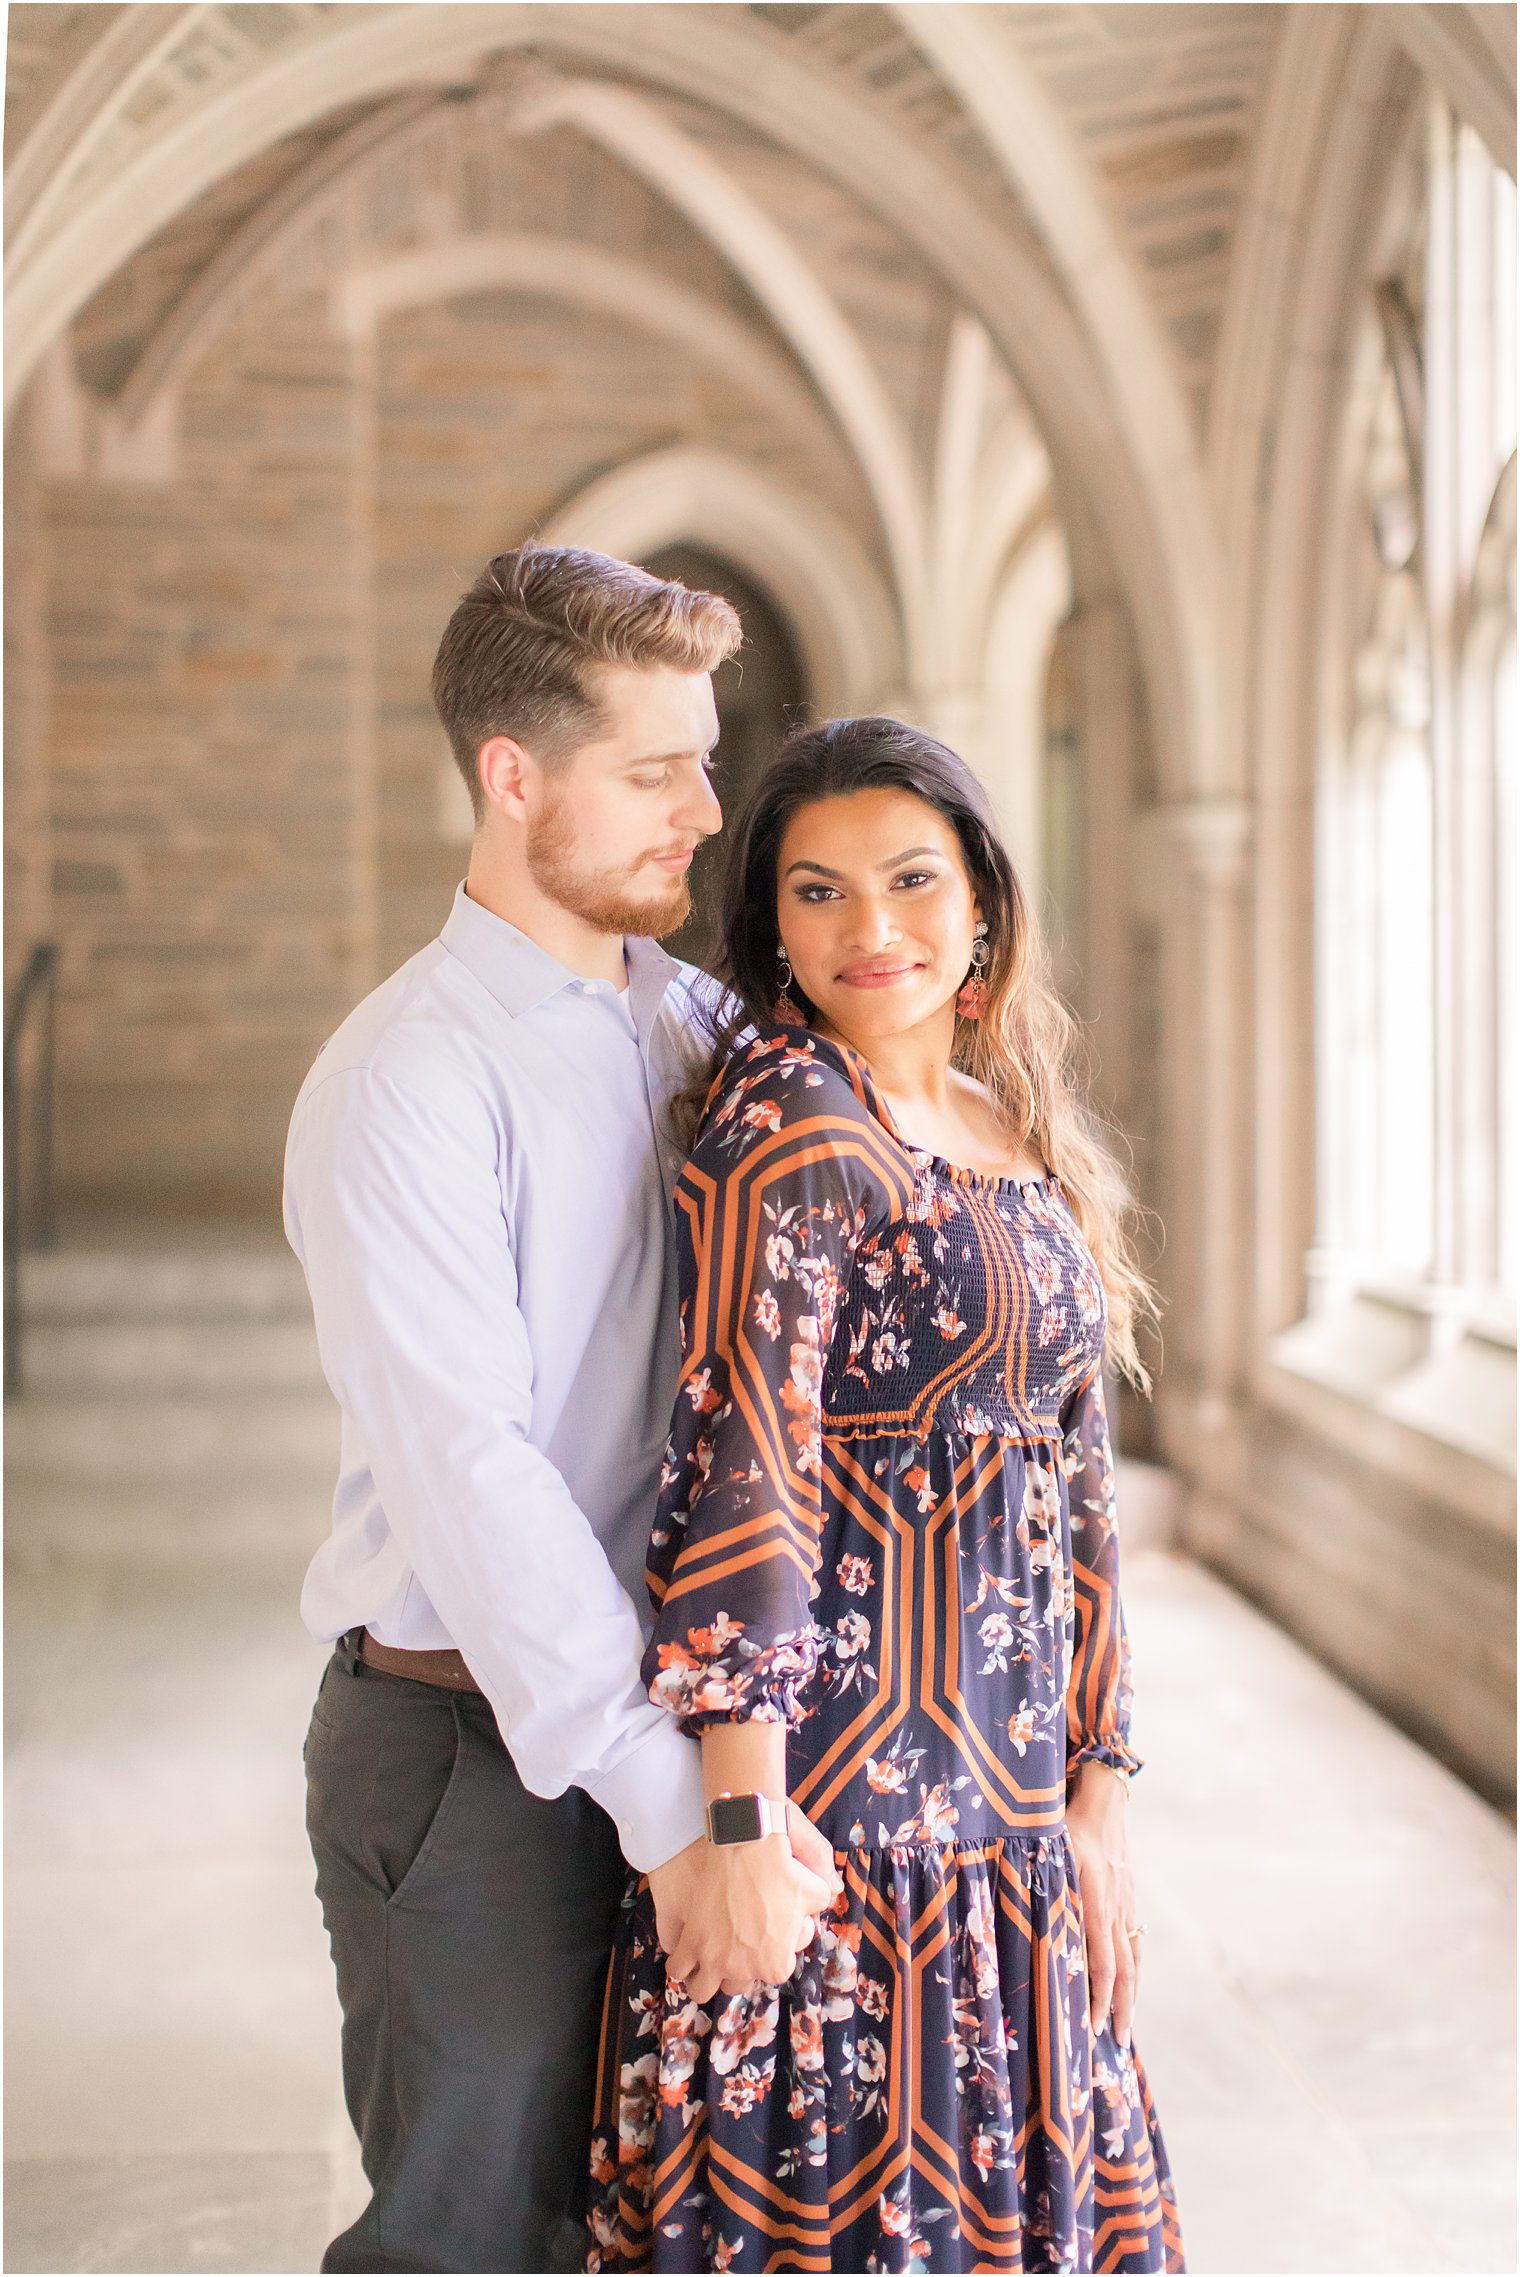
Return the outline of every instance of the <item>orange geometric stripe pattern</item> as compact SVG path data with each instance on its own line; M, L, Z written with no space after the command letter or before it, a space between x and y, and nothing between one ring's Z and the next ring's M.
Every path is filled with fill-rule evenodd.
M1129 1681L1101 1371L1104 1322L1097 1274L1056 1182L980 1179L905 1149L860 1060L787 1031L730 1064L677 1193L684 1362L648 1569L656 1620L645 1668L653 1696L697 1732L709 1719L761 1714L786 1719L788 1791L833 1846L845 1887L786 1986L696 2005L667 1976L647 1886L629 1887L605 2008L593 2162L592 2267L604 2270L1180 2271L1184 2264L1166 2155L1141 2065L1089 2017L1082 1905L1064 1822L1069 1780L1083 1760L1129 1769Z

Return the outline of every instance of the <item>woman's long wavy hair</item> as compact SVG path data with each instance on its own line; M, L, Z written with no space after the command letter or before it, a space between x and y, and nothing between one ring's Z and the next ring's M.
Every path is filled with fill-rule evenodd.
M1080 1030L1054 988L1039 925L998 831L985 792L967 763L935 739L888 717L860 717L793 731L753 792L734 829L723 882L716 977L722 990L706 1004L703 1064L672 1107L675 1134L689 1149L716 1074L751 1026L775 1024L778 994L778 860L786 828L797 811L818 801L885 787L924 799L955 830L988 932L987 1004L978 1022L957 1017L952 1059L999 1102L1017 1144L1031 1142L1057 1177L1097 1266L1108 1302L1108 1359L1139 1388L1148 1392L1150 1379L1137 1347L1137 1329L1156 1318L1156 1298L1136 1259L1134 1237L1139 1214L1115 1153L1088 1103ZM810 1019L814 1010L794 981L790 995Z

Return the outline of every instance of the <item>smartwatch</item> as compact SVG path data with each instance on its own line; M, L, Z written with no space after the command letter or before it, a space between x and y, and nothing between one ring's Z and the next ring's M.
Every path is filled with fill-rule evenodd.
M787 1802L755 1793L723 1794L706 1805L707 1838L717 1846L726 1846L756 1842L772 1834L787 1832Z

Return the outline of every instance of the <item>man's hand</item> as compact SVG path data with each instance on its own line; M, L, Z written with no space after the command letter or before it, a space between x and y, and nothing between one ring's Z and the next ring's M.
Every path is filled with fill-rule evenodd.
M799 1813L793 1815L827 1859L827 1878L799 1863L786 1837L773 1835L752 1843L716 1845L702 1837L649 1876L661 1946L668 1955L668 1973L698 2003L712 1999L719 1992L744 1993L759 1984L781 1984L792 1974L797 1956L811 1941L817 1915L831 1905L838 1886L830 1851Z
M836 1865L834 1853L826 1839L807 1817L796 1803L789 1800L787 1806L787 1826L793 1856L800 1865L831 1886L831 1899L839 1895L844 1885Z

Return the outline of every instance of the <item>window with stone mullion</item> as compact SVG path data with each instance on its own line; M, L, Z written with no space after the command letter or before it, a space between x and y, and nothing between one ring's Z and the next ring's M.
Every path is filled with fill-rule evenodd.
M1503 682L1514 639L1513 583L1495 575L1495 554L1513 555L1514 365L1514 185L1494 164L1477 135L1437 101L1431 115L1425 301L1426 449L1423 553L1431 635L1436 927L1436 1171L1434 1277L1438 1284L1475 1292L1514 1287L1513 1256L1504 1256L1501 1232L1514 1168L1502 1150L1501 1109L1507 1045L1500 1028L1501 931L1513 894L1514 842L1498 830L1513 750L1503 751Z
M1381 371L1362 409L1361 542L1351 619L1363 629L1353 661L1349 731L1321 786L1319 847L1322 1265L1343 1290L1370 1282L1406 1284L1482 1305L1515 1288L1514 850L1515 190L1475 135L1438 99L1430 105L1422 209L1412 219L1404 254L1375 289L1383 343Z

